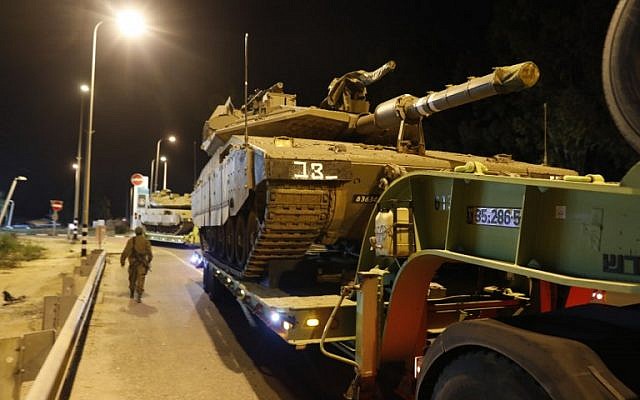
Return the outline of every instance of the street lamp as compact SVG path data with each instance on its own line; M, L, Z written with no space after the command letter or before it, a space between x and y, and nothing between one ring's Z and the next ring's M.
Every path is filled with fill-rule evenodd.
M149 187L148 187L150 195L152 193L153 185L153 179L155 168L155 159L152 159L151 161L151 165L149 179L149 183L148 181Z
M160 160L159 161L160 153L160 143L166 139L167 140L172 143L176 141L176 136L172 135L166 138L162 138L157 141L156 151L155 166L153 185L152 188L154 193L157 189L158 184L157 186L159 164Z
M87 257L87 238L88 232L90 183L91 155L91 149L93 130L93 112L95 88L95 74L96 52L97 36L98 30L104 21L99 21L95 26L93 32L92 52L91 77L89 92L90 96L88 130L87 135L84 194L82 222L82 240L81 257ZM123 33L129 36L140 34L145 30L143 18L138 14L133 11L126 11L118 14L118 25Z
M78 141L76 160L76 163L74 164L75 174L74 206L74 219L73 242L77 240L79 210L80 204L80 193L81 163L82 140L83 134L84 108L85 94L89 92L90 88L87 84L81 84L79 88L81 96Z
M27 181L27 178L23 176L18 176L13 179L13 180L8 193L7 197L6 197L3 205L2 210L0 213L0 227L2 224L2 222L5 216L8 206L10 202L16 186L18 181Z
M161 156L160 160L164 163L164 169L163 186L163 190L166 190L167 178L167 159L165 156Z

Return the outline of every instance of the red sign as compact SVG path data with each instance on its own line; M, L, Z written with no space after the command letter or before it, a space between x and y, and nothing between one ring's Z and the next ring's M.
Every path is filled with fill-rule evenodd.
M131 177L130 180L133 186L138 186L143 184L144 180L144 178L142 174L138 173L134 173Z
M61 200L50 200L50 204L53 211L61 211L63 208L63 201Z

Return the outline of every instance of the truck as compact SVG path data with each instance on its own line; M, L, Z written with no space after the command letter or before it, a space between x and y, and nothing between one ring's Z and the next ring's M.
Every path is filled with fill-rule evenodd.
M640 353L640 162L618 182L607 182L599 175L580 176L574 171L518 163L503 155L491 159L425 150L420 120L432 113L486 97L476 93L501 93L504 80L488 75L421 98L405 95L386 101L369 114L364 87L388 71L389 65L372 73L355 71L333 80L322 108L287 109L295 97L282 95L275 106L281 84L259 93L237 114L228 100L205 125L203 148L211 151L212 160L203 171L192 197L193 219L200 229L202 249L196 262L203 266L203 287L213 301L228 292L284 340L297 347L318 344L325 355L354 367L354 378L344 397L355 399L381 398L380 375L390 369L396 370L393 392L406 399L637 399L640 385L631 366ZM638 135L637 91L629 90L624 79L638 71L624 65L626 52L638 44L639 30L629 21L638 16L638 1L622 1L615 12L605 48L605 90L615 121L627 129L626 137ZM404 163L373 162L361 153L349 159L339 157L359 149L377 150L378 160L400 156ZM289 193L279 191L297 176L304 183ZM319 148L323 158L306 159L305 147ZM419 157L446 160L449 165L415 162ZM333 143L306 142L300 131ZM315 212L323 201L336 207L330 212ZM391 138L395 148L374 143ZM273 221L286 221L285 228L272 228ZM360 209L344 202L363 203ZM336 153L327 163L326 152ZM524 75L538 74L536 67Z

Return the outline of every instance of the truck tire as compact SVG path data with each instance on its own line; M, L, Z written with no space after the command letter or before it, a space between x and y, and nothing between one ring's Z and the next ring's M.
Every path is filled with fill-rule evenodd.
M640 25L637 18L640 14L640 0L621 0L617 5L609 26L604 46L602 71L604 95L613 120L626 140L640 154L640 54L636 51L640 46Z
M511 400L515 399L524 400L552 400L544 390L527 372L511 361L495 352L483 350L468 351L452 360L441 372L434 387L431 400Z

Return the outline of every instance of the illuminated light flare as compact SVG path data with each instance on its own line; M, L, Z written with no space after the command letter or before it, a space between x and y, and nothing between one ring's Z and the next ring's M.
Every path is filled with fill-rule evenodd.
M196 265L200 264L201 260L200 256L196 253L193 253L190 258L190 262L195 265Z
M603 303L605 302L605 298L606 292L604 291L598 290L594 290L592 293L591 298L592 296L592 302L599 303Z
M270 315L270 319L273 323L277 323L280 321L281 317L281 316L278 312L273 311Z
M319 326L319 319L315 318L310 318L305 321L305 325L309 327L315 327Z
M144 19L142 15L138 12L134 10L124 10L119 13L117 19L117 23L120 30L125 36L138 36L146 31L146 27Z

